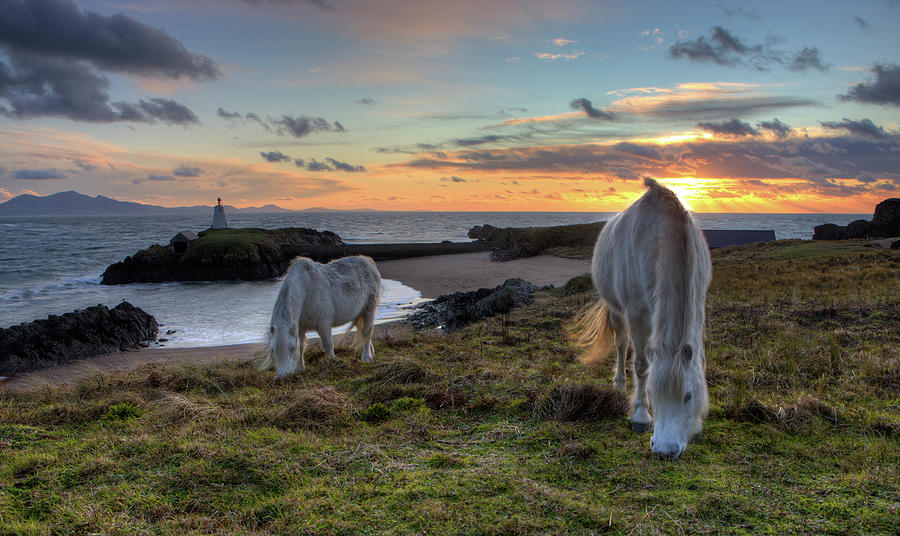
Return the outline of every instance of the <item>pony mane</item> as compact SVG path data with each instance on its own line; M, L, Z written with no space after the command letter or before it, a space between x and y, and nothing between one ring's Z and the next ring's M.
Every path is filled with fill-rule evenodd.
M656 266L657 283L654 291L653 338L650 344L655 354L653 362L653 381L657 381L657 388L671 390L677 394L682 394L688 360L680 358L683 347L696 339L693 335L695 317L694 312L699 285L690 267L696 266L694 237L692 218L672 191L651 178L646 177L643 182L649 189L645 195L656 210L660 220L657 246L659 253ZM700 349L692 348L694 354Z

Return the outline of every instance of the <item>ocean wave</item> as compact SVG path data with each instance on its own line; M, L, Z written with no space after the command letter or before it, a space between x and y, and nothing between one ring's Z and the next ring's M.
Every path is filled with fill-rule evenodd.
M82 289L92 287L99 286L103 278L95 273L91 273L73 277L66 277L49 282L47 282L24 288L16 289L9 289L0 291L0 302L13 303L27 301L32 298L45 297L62 292Z

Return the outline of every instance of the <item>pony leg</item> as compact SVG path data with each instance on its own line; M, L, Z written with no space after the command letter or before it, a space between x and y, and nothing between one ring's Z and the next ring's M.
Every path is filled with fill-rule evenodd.
M328 359L334 359L335 357L333 340L332 335L332 327L326 327L324 328L320 327L317 331L319 333L322 345Z
M627 355L629 347L629 337L626 330L625 322L621 315L610 311L610 322L616 334L616 338L615 342L616 348L616 368L614 378L615 385L622 393L626 393L626 375L625 368Z
M301 329L301 333L299 337L299 346L298 350L299 358L299 371L303 371L305 368L305 364L304 357L306 346L306 334Z
M648 398L646 390L646 382L649 365L646 354L646 347L647 337L639 335L633 339L634 347L634 368L635 390L632 403L634 408L634 412L631 419L633 430L639 433L645 432L649 430L651 423L651 416L649 412L649 407Z
M374 347L373 342L376 307L377 302L363 312L357 327L359 334L364 346L362 357L362 362L372 362L374 355Z

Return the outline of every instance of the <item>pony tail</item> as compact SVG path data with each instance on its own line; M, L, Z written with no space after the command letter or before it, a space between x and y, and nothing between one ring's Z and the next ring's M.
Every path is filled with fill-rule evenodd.
M567 334L574 345L582 350L582 355L578 357L582 363L588 364L596 362L610 353L615 344L616 333L612 326L607 305L601 300L592 305L584 307L576 314L573 323Z
M364 344L367 339L366 335L363 331L365 326L365 320L362 315L359 315L347 329L342 338L341 345L352 347L355 350L362 350ZM353 330L354 326L356 329L355 333Z

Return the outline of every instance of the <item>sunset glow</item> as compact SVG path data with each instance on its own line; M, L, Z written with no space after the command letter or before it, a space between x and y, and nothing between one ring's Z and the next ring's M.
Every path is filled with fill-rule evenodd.
M234 206L401 210L616 211L643 192L641 177L652 176L671 186L694 211L871 213L877 201L900 195L900 35L894 30L900 7L889 2L862 5L781 3L740 12L726 6L624 5L566 0L560 3L456 0L425 5L412 0L319 2L249 1L124 4L87 0L14 0L22 9L4 11L0 20L10 31L0 36L0 112L0 203L25 192L45 195L65 190L168 206L212 204L218 195ZM63 36L52 29L63 19L71 30Z

